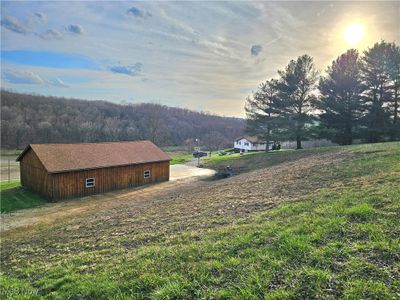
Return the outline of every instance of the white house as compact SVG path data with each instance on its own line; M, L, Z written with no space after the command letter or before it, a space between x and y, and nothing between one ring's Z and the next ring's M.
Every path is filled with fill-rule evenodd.
M265 151L266 149L266 143L264 142L259 141L257 137L247 136L243 136L236 139L235 138L234 144L234 148L237 149L244 151Z

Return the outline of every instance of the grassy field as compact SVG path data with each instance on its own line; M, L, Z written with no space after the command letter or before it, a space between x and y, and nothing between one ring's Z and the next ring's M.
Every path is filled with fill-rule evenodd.
M18 180L8 182L4 182L0 183L0 207L1 213L7 213L22 209L31 208L39 206L48 202L37 194L30 191L20 186L20 181Z
M17 157L22 151L23 150L11 149L0 149L0 176L1 182L7 181L9 179L13 181L19 179L19 163L15 161Z
M14 158L15 156L15 158L24 150L14 149L0 149L0 156L10 156Z
M278 165L284 162L295 161L302 158L308 157L317 154L333 152L342 150L338 147L324 147L322 148L306 149L300 150L284 149L277 151L263 152L265 151L255 152L249 152L242 154L237 153L229 155L219 156L214 156L210 158L205 158L204 161L205 167L217 170L221 170L228 166L234 169L236 174L243 173Z
M171 165L179 164L183 164L187 163L190 158L193 158L193 155L191 154L184 154L186 155L182 155L172 156L172 160L170 162Z
M7 189L15 188L20 186L20 181L18 180L13 180L9 182L8 181L2 182L0 182L0 191Z
M184 164L188 162L192 157L193 159L193 154L182 154L179 152L168 152L168 153L172 158L171 162L170 163L171 165L178 164ZM212 156L213 155L212 159L216 161L225 156L219 156L217 155L219 151L211 151ZM208 161L206 160L211 159L207 157L203 157L202 159L201 157L201 162ZM234 154L232 155L228 155L231 157L235 157L239 154ZM233 150L231 149L226 149L224 150L221 151L229 150ZM206 151L207 154L209 154L209 151Z
M113 214L108 211L39 228L23 237L12 237L2 242L2 275L0 281L0 293L4 298L24 295L28 299L271 299L398 299L400 295L400 142L248 155L210 160L214 167L230 164L246 173L224 180L211 182L203 188L173 195L156 207L141 208L140 217L134 218L127 203ZM150 218L152 223L142 224Z

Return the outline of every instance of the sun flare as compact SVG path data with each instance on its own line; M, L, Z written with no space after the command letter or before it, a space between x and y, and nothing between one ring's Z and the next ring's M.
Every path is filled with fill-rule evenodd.
M350 25L344 30L343 35L345 39L349 45L353 46L357 44L363 39L365 31L363 25L362 25L358 23L355 23Z

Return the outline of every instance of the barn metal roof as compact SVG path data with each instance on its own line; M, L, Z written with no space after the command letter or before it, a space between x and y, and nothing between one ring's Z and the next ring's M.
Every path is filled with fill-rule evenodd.
M171 160L171 158L153 143L149 141L131 141L127 142L86 143L74 144L31 144L18 156L17 161L20 161L26 152L31 148L42 163L46 170L50 173L57 173L78 170L102 168L107 167L128 165Z

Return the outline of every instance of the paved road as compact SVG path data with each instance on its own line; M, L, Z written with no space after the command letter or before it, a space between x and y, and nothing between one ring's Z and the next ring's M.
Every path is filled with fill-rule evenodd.
M186 165L178 164L170 166L170 180L172 181L180 179L191 178L199 177L204 176L210 176L214 175L215 171L210 169L200 168L198 168L194 166L185 164Z

